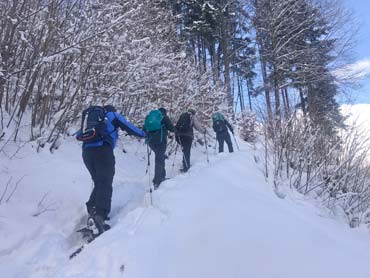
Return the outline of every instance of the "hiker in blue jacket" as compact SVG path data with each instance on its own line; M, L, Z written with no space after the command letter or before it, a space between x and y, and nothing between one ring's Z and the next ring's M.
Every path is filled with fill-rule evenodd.
M82 155L84 163L90 174L94 183L94 187L89 199L86 203L87 210L89 215L94 221L100 233L107 229L107 225L103 222L109 219L108 216L111 209L112 187L113 178L115 173L115 162L114 151L118 137L118 127L129 134L143 138L147 135L143 131L126 120L121 114L117 112L114 106L107 105L103 107L91 106L83 112L83 117L81 129L77 134L77 139L83 141L82 150ZM88 129L83 127L85 119L84 114L87 114L86 123L94 126L92 134L82 132ZM94 113L103 113L101 121L94 119ZM99 132L99 125L104 125L99 135L95 135Z
M157 130L151 131L146 131L145 126L144 129L147 134L147 142L152 151L155 153L155 171L153 181L153 186L156 190L164 179L165 180L166 175L165 164L165 154L167 146L167 140L168 132L175 132L175 128L170 119L167 115L166 109L162 107L158 109L162 115L161 124L161 128Z

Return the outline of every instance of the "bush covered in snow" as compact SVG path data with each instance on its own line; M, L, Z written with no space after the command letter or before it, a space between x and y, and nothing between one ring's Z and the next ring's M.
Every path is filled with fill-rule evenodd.
M256 119L256 115L253 111L247 110L245 110L237 115L237 121L239 128L239 132L240 136L244 141L249 142L254 142L256 138L257 134L257 129L256 131L257 126Z

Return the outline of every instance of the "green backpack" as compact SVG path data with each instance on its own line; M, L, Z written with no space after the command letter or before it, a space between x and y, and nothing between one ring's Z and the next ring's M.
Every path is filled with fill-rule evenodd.
M162 127L162 121L163 117L162 113L158 110L151 110L145 119L144 126L145 130L150 131L156 131L161 129Z
M223 115L219 112L215 112L212 117L213 121L214 122L219 121L223 121L224 119Z

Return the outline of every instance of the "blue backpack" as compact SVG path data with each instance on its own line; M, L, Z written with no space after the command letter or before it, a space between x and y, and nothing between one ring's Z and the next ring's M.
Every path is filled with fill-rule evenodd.
M77 137L77 140L82 141L87 144L95 143L100 141L104 139L106 135L106 126L107 128L106 120L106 112L104 108L100 106L91 106L84 110L82 114L81 129L82 133Z

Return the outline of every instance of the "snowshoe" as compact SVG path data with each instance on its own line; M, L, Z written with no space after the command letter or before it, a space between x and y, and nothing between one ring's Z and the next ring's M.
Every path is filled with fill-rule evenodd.
M111 228L108 224L104 223L104 220L102 216L98 215L92 215L94 216L89 216L87 222L87 226L81 229L77 230L77 232L81 233L83 239L84 239L85 243L82 244L76 251L72 253L69 257L71 259L77 255L83 250L86 245L92 242L92 241L103 233Z

